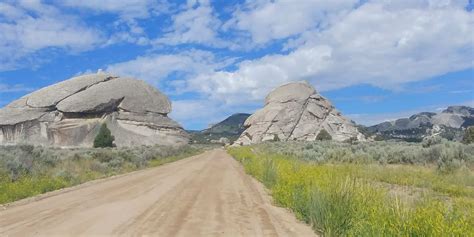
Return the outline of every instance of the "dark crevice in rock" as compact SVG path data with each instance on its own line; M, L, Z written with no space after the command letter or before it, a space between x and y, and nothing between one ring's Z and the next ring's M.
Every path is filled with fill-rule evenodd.
M67 118L100 118L105 115L113 113L118 111L118 105L123 101L124 97L117 99L110 99L109 102L100 104L90 110L78 112L69 112L58 110L59 112L63 113L64 117Z
M85 113L79 112L81 113L62 112L63 114L63 119L88 119L101 118L104 116L110 114L108 113L101 112L99 113Z
M305 102L302 108L301 113L300 113L298 118L297 121L293 127L286 140L288 141L291 137L293 135L294 131L300 122L304 113L307 109L308 103L309 105L310 97L312 96L309 96L305 101Z
M128 110L122 107L120 103L117 107L119 112L125 112L135 114L143 114L144 113L134 111ZM156 115L163 116L167 117L167 113L160 113L152 111L148 111L148 110L144 112L145 115Z
M285 104L295 102L293 103L298 103L302 100L294 99L289 99L291 100L281 101L275 102L270 102L273 103Z

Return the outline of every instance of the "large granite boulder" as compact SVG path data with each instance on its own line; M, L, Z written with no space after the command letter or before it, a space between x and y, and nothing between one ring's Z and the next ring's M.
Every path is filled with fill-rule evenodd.
M103 73L99 73L76 77L39 90L16 100L0 110L0 144L7 144L28 143L42 145L69 147L90 147L102 123L106 123L116 139L115 142L117 146L151 145L157 144L175 146L188 143L188 135L179 124L167 117L167 114L171 112L171 103L165 95L142 81L129 78L121 78Z
M246 129L234 144L245 145L271 140L290 141L288 140L307 141L314 141L321 130L324 129L331 135L333 140L342 141L352 138L363 140L365 136L359 133L354 123L342 116L340 112L335 109L328 100L318 94L314 88L306 82L294 82L279 87L275 89L266 97L264 107L256 112L247 119L244 125Z

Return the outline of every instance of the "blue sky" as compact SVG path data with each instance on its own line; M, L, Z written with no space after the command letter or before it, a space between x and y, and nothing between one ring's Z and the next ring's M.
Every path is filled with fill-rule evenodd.
M173 100L173 112L169 115L188 129L201 129L234 113L241 112L252 112L262 106L263 97L274 87L292 81L307 80L323 95L330 99L339 110L359 124L372 124L425 111L438 111L449 105L474 105L474 22L472 1L442 0L376 0L372 1L352 0L278 0L268 1L224 0L204 1L127 0L115 1L33 0L17 1L1 0L0 5L0 107L30 92L77 75L95 72L100 69L123 76L131 76L151 83Z

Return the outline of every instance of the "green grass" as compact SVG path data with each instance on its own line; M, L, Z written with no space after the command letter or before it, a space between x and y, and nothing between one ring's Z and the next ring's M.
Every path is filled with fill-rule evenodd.
M71 186L70 182L63 178L58 177L56 178L46 177L34 178L25 176L21 178L14 182L10 182L10 181L4 178L0 179L0 203L6 203L33 196L59 189L66 187Z
M474 185L472 170L464 166L450 173L440 172L435 164L400 164L386 165L375 162L336 162L314 162L310 158L299 155L289 155L270 149L277 146L279 151L283 150L288 144L279 143L275 145L264 145L247 147L229 148L229 153L242 163L247 172L262 182L269 189L277 204L292 210L298 218L311 225L315 231L326 236L474 236L474 200L473 189Z
M51 191L80 184L88 181L125 173L149 167L154 167L198 154L208 147L195 145L182 147L177 149L162 147L115 148L95 149L57 149L37 147L24 145L13 147L0 147L0 204L4 204Z

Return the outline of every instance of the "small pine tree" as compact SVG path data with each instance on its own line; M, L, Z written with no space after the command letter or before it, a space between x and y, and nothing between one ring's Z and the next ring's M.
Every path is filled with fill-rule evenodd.
M276 142L280 141L279 137L277 136L279 135L274 134L273 141Z
M463 138L463 143L467 144L474 143L474 126L468 126L470 127L466 128Z
M94 140L94 145L93 143L94 148L103 147L112 147L114 146L113 141L114 143L115 137L110 133L112 132L108 129L106 124L104 122L101 127L98 134L96 136Z
M324 129L322 129L318 134L316 138L316 140L320 141L331 140L332 140L332 136Z

